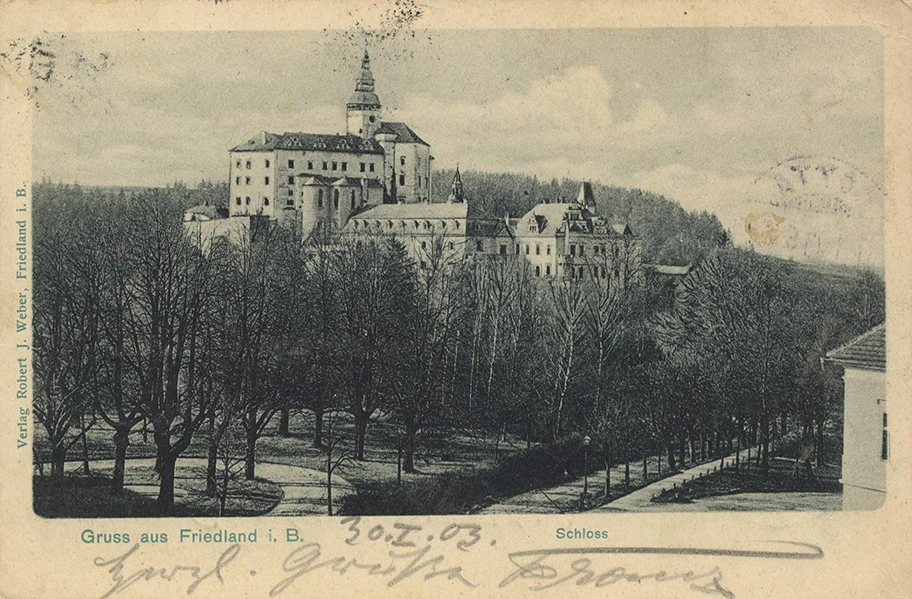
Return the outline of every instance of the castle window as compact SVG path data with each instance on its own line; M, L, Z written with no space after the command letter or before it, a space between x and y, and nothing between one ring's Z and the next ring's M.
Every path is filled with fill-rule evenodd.
M264 206L269 206L270 202L269 198L268 197L264 197Z
M248 160L246 162L246 169L250 169L251 167L251 162L252 161Z
M288 189L287 191L287 195L289 196L293 196L294 195L294 191L292 189Z
M583 267L581 266L577 268L577 276L580 280L581 279L585 276L584 275Z
M237 160L236 163L236 168L241 168L241 160Z
M531 245L527 244L525 246L525 254L528 255L530 254L530 246Z
M347 170L347 162L342 162L341 165L341 170L344 172L348 171Z
M548 265L546 265L546 275L549 276L551 275L551 268L550 264Z
M288 168L292 168L291 169L295 168L295 161L293 160L288 160Z
M421 186L421 178L420 174L417 178L417 182L418 186Z
M458 230L459 229L460 225L459 221L454 221L454 228Z
M307 169L309 170L313 170L313 163L312 161L308 161L307 164Z
M269 177L268 176L264 178L264 183L265 185L269 185L270 181Z
M360 172L363 173L365 172L366 168L366 167L365 163L361 162L360 165Z
M354 190L352 190L351 193L351 209L354 209L355 207L355 195L356 195Z
M250 204L250 197L245 197L245 204L248 205Z
M236 197L236 205L241 205L241 197L237 196L239 197Z
M288 207L292 207L294 206L294 202L293 198L289 198L288 200L287 198L286 204Z
M549 243L546 247L546 255L550 256L551 254L551 246Z
M287 183L290 185L294 185L294 176L288 176L287 179Z
M481 240L477 240L476 243L476 251L481 252L483 252L483 243Z
M338 210L339 206L339 190L337 189L335 190L334 191L334 195L333 199L334 203L334 209Z
M251 178L249 177L245 177L245 184L250 185L251 183Z
M576 246L572 244L570 246L570 254L571 256L575 256L576 254Z
M540 256L541 252L540 244L536 244L535 250L535 254Z
M446 229L446 223L445 221L441 221L441 228Z
M323 208L324 202L324 193L322 189L318 191L318 200L317 204L318 208Z
M322 166L322 170L328 170L328 163L325 161L323 161Z
M584 255L584 249L585 249L583 245L580 245L579 248L579 255L582 256Z
M540 277L541 275L541 267L538 265L536 265L535 268L535 275L536 277Z
M369 172L373 173L374 171L375 173L375 165L374 163L370 163L369 166Z
M505 244L500 244L500 246L499 250L500 255L506 255L507 251L507 245Z
M453 242L449 242L448 246L450 251L454 250L454 244Z
M269 168L270 166L270 162L267 158L265 161L265 168Z
M405 164L405 156L401 156L400 159L400 163L403 167Z
M399 184L401 185L405 185L405 176L404 174L400 174L399 177Z
M417 168L420 168L421 164L421 160L420 157L417 157L416 160L416 164Z
M414 223L414 224L416 231L419 227L419 221L415 220Z
M427 246L426 241L421 241L421 247L422 249L426 249Z
M240 176L236 177L236 185L240 185L240 177L238 177Z
M516 255L519 255L520 253L520 244L517 243L515 247L515 251Z
M376 119L376 117L372 115L370 116L369 117L369 122L374 123Z
M332 162L332 169L333 171L337 170L338 164L337 162Z

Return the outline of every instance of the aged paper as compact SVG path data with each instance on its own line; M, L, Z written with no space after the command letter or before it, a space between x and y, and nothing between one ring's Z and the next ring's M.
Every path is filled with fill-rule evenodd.
M871 3L560 2L198 2L5 2L0 9L3 114L0 241L4 244L2 354L0 596L30 598L343 596L904 597L912 593L903 541L909 532L909 249L912 93L912 6L900 0Z

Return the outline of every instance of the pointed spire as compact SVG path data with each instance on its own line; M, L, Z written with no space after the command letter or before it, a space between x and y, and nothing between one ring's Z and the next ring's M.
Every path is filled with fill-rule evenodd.
M594 208L595 204L593 190L590 182L582 182L577 199L577 203L587 207L590 207Z
M448 202L458 202L460 203L464 201L464 189L460 174L458 163L456 169L450 193L448 197Z
M366 107L380 109L380 102L378 97L375 92L375 81L371 71L370 62L370 58L367 49L365 49L360 72L356 80L355 90L348 102L348 106L352 108L361 108Z

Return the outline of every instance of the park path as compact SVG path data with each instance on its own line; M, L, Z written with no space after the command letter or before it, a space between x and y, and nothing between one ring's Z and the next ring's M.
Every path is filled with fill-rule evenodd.
M657 508L661 509L660 505L652 503L652 498L663 491L682 486L686 482L705 476L718 470L721 464L721 459L716 459L655 481L643 487L593 510L597 512L616 511L644 511ZM725 458L725 468L735 464L735 453ZM749 449L743 449L741 453L741 462L746 461Z
M579 512L579 498L584 489L585 479L581 477L553 487L529 491L506 499L481 510L480 514L512 514L575 513ZM684 471L657 479L641 488L601 506L592 511L639 511L645 508L643 502L650 504L652 496L683 481L702 476L719 468L720 458ZM613 466L610 470L611 487L615 490L624 486L625 463ZM630 462L630 482L633 487L643 485L642 459ZM597 492L604 487L604 470L588 476L588 488L590 495ZM659 465L657 456L652 456L647 460L650 478L655 476ZM725 458L726 464L734 462L734 454ZM746 458L748 449L742 451L742 460Z
M264 515L270 516L326 515L326 494L325 473L312 469L268 462L257 462L256 469L257 476L279 485L283 492L283 497L275 507ZM187 490L180 486L180 479L199 478L203 474L207 464L206 458L178 458L175 476L175 498L187 497ZM334 513L341 505L342 498L356 492L354 487L346 480L338 475L333 475L333 499ZM154 498L158 493L158 485L134 485L127 484L124 488ZM131 467L155 467L155 458L132 458L127 460L127 470ZM113 460L97 460L89 463L94 470L113 469ZM82 461L67 462L68 469L75 470L81 468Z

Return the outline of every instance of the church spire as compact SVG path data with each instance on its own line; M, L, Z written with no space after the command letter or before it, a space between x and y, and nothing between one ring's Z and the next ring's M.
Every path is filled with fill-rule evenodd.
M464 189L458 165L457 165L450 193L448 197L448 202L456 202L460 203L464 201Z
M355 89L346 106L348 134L371 138L380 125L380 119L381 103L375 91L375 81L371 71L369 54L365 48L360 71L355 84Z

